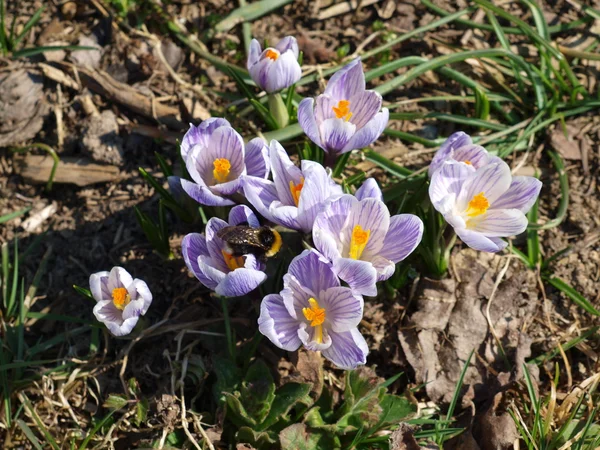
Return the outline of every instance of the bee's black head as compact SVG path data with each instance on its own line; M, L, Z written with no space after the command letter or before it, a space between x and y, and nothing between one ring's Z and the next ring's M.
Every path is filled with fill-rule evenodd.
M267 227L261 227L260 229L258 238L261 244L266 251L266 257L271 257L278 253L282 245L282 241L281 236L277 231L271 228Z
M275 236L271 228L267 227L261 227L259 233L259 240L262 245L266 248L271 248L273 244L275 241Z

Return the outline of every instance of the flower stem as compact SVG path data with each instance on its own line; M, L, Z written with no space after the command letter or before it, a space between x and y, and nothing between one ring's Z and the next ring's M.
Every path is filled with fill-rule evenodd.
M287 107L282 98L281 93L272 93L268 95L268 99L269 109L279 128L283 128L287 126L289 122L289 115Z
M233 337L229 315L227 301L226 297L220 297L221 302L223 311L223 315L228 349L232 361L235 361L235 343Z

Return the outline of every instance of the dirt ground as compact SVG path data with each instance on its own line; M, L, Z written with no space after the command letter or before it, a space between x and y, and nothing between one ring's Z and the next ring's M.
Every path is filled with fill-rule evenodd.
M0 58L0 83L20 71L32 84L23 109L0 112L2 148L0 152L0 215L31 206L29 214L0 226L0 241L9 242L18 236L20 249L25 249L44 233L42 241L24 260L25 277L31 281L43 255L49 255L47 271L41 282L33 310L93 321L91 301L73 291L72 285L87 286L90 274L119 264L148 283L155 299L145 319L152 325L169 318L164 331L135 343L127 339L104 339L101 351L90 357L91 334L78 334L47 358L80 358L83 369L96 378L101 394L122 391L119 373L125 367L125 379L136 377L143 392L156 392L150 413L160 423L162 395L170 392L172 366L165 355L176 349L178 333L206 322L205 331L220 329L210 319L222 317L219 303L188 273L179 250L183 235L201 229L202 225L184 224L169 212L170 246L176 257L168 262L154 253L135 219L134 205L156 218L159 197L137 172L140 166L161 177L154 152L179 165L177 144L190 122L197 123L209 114L226 116L245 136L255 136L258 124L252 115L241 118L226 94L237 92L233 80L171 37L152 10L140 12L148 30L128 32L103 15L100 1L83 2L51 2L26 42L31 45L76 44L98 46L99 52L55 52L16 61ZM462 366L473 348L478 353L466 375L463 406L487 412L499 391L507 403L517 381L523 377L523 363L555 349L600 323L515 258L478 253L458 244L452 255L450 278L440 281L418 276L393 297L367 298L362 329L371 350L368 361L382 378L405 372L392 389L400 394L408 387L427 384L415 394L421 405L449 403ZM539 168L543 185L540 204L540 223L556 217L561 195L558 174L541 149L556 148L565 158L570 190L568 214L559 226L540 233L543 251L546 258L571 245L571 249L552 264L553 272L600 309L600 198L598 194L600 171L600 116L589 113L566 122L574 134L563 142L560 125L547 131L547 138L527 153L519 152L508 163L526 175ZM350 54L369 41L376 44L430 22L435 16L418 1L386 1L319 20L328 3L302 0L252 22L252 35L272 42L284 35L297 35L308 70L337 58L337 51L347 45ZM23 175L22 155L14 156L7 148L36 142L52 146L61 158L116 166L116 175L110 181L84 186L56 182L51 190ZM164 7L168 15L207 39L209 52L237 65L246 64L239 27L216 33L212 26L231 11L237 2L209 0L200 2L174 1ZM599 370L599 340L593 336L545 364L529 365L544 393L558 363L561 373L560 386L564 393ZM410 54L431 57L442 54L447 46L479 47L478 35L465 39L465 28L446 26L398 45L386 56L389 60ZM73 63L102 72L176 112L153 111L170 119L158 120L135 106L135 101L107 95L83 69L78 74L69 64ZM426 166L435 149L383 136L374 148L401 165L416 169ZM461 94L461 87L430 72L385 97L389 103L441 93ZM430 119L390 122L390 127L431 139L447 136L461 126ZM236 300L231 309L240 344L254 337L259 302ZM29 321L26 340L35 343L80 326L67 321ZM69 401L77 405L77 420L88 423L103 401L92 397L84 382L70 393ZM263 340L256 353L279 367L281 377L293 370L288 355ZM409 103L396 112L455 112L466 107L446 102ZM349 173L362 170L385 185L394 181L377 166L354 155ZM8 2L8 16L30 17L43 1ZM210 371L212 350L223 344L208 337L193 348ZM545 3L547 16L566 21L574 14L566 2ZM155 436L149 431L121 437L118 449ZM484 422L465 418L476 440L486 430ZM55 420L69 428L75 426L67 410L62 410ZM465 7L465 2L438 1L434 3L449 10ZM314 95L323 85L315 82L302 88L301 95ZM44 71L44 63L69 77L61 81ZM327 366L332 386L342 373ZM210 408L201 396L195 400L198 411ZM156 37L162 42L162 56L156 52ZM9 123L22 128L11 135ZM508 369L499 342L510 362ZM513 245L523 246L522 236ZM129 349L125 366L123 350ZM187 345L196 338L183 338Z

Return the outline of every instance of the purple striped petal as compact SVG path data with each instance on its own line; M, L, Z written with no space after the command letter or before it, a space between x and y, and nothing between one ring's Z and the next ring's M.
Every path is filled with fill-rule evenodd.
M247 175L262 178L268 178L270 170L269 153L268 147L262 138L254 138L247 143L245 149L245 163Z
M247 69L250 70L252 66L258 63L262 50L261 45L258 40L254 39L253 38L250 44L248 57L247 64Z
M314 112L315 117L317 124L319 124L328 119L333 119L337 117L332 109L338 105L338 101L331 97L324 94L322 94L316 97L316 104Z
M214 217L207 222L205 229L206 243L209 257L213 260L213 265L220 271L226 273L230 271L224 259L222 252L225 246L223 240L217 236L217 232L230 224L218 218Z
M377 113L365 126L358 130L356 132L340 153L344 153L356 149L360 149L368 146L378 139L383 132L389 120L389 111L387 108L383 108L381 112Z
M144 314L143 310L145 306L143 299L139 299L135 300L132 299L128 305L126 305L122 312L122 318L125 323L127 320L132 318L137 319Z
M322 146L319 131L315 117L314 106L314 98L305 98L299 104L297 113L299 125L300 125L304 132L309 138L313 142L320 147Z
M104 301L96 304L93 310L93 312L97 320L105 324L109 331L116 337L129 335L139 320L139 316L135 316L131 317L126 320L123 320L122 313L113 305L112 301Z
M403 260L414 251L421 241L424 229L423 221L415 215L409 214L402 214L400 215L395 215L390 218L390 223L388 231L384 239L382 248L379 254L383 257L395 263L397 263Z
M335 119L328 119L320 124L320 132L322 147L325 151L336 154L343 153L347 145L355 134L356 130L356 126L352 123L341 119L333 118ZM350 148L345 151L349 151L353 148Z
M267 276L264 272L257 270L245 268L239 268L228 273L215 289L215 292L219 295L227 297L236 297L244 295L254 290L255 289L266 280Z
M383 281L388 279L394 274L395 270L395 263L392 261L382 256L378 255L371 259L371 263L377 271L377 281Z
M297 56L293 52L290 51L283 53L267 68L266 81L264 88L265 92L272 93L290 87L300 79L302 75L301 68L297 60Z
M344 243L340 237L349 218L352 206L356 200L350 195L343 195L330 203L325 210L316 217L313 229L313 240L316 248L327 258L332 261L340 256L345 244L349 245L349 236Z
M350 110L352 114L350 121L356 125L357 129L364 127L381 109L382 103L382 95L375 91L369 90L355 94L350 100Z
M442 200L452 195L456 198L460 192L465 181L475 170L467 165L451 161L446 161L432 176L429 188L429 197L434 207L443 214L447 208L443 208L441 204Z
M297 185L302 182L303 175L301 170L291 161L287 153L278 141L272 140L270 144L270 157L273 179L277 192L278 198L283 205L296 207L290 188L290 181Z
M342 190L336 185L331 183L331 178L327 171L321 164L311 161L302 161L302 172L305 178L304 184L299 199L297 221L301 230L308 234L312 230L316 216L324 209L333 196L342 194Z
M317 327L313 327L306 323L302 322L299 326L298 333L300 339L303 344L308 350L315 351L323 351L327 349L331 346L332 342L329 330L325 326L322 330L322 343L317 343L315 333Z
M103 271L90 275L89 281L90 289L92 295L97 302L104 300L112 300L112 291L108 288L108 283L109 271Z
M235 180L223 183L213 185L209 188L214 194L225 196L232 195L236 193L241 190L242 186L242 177L235 179Z
M377 291L376 285L377 277L377 272L373 265L369 262L360 260L356 260L348 258L338 258L333 263L333 271L354 290L361 295L372 296L377 296Z
M367 343L364 338L360 333L357 328L351 330L339 333L330 331L332 343L330 347L322 352L323 356L342 369L349 370L355 369L357 366L366 364L366 359L369 352Z
M269 58L263 57L264 51L259 57L258 61L248 69L250 75L252 79L257 85L260 89L265 90L266 88L269 71L274 62Z
M284 288L280 293L283 299L285 307L290 315L291 316L300 321L304 321L303 308L310 307L308 299L317 297L317 293L313 292L307 287L300 283L300 282L294 275L287 273L283 276Z
M212 206L227 206L236 205L233 201L215 194L208 187L197 184L184 179L181 180L182 187L187 194L189 196L197 202L203 205Z
M305 250L300 255L295 257L290 264L287 272L294 277L300 284L304 288L308 289L315 296L319 296L319 292L335 287L339 287L340 283L326 259L317 252L313 250Z
M212 173L214 166L213 164L216 159L223 158L227 159L231 165L230 172L228 180L233 180L244 174L245 170L245 151L243 139L239 133L234 129L230 127L220 127L213 132L210 138L208 147L206 149L205 154L199 157L208 162L209 170L209 178L213 182L209 182L206 177L204 179L207 185L211 185L215 183Z
M344 250L343 256L347 258L350 247L351 236L354 229L358 224L365 231L369 230L370 234L369 239L361 257L364 260L370 260L374 255L378 254L384 245L384 241L390 225L390 216L389 211L385 203L373 198L369 198L359 201L353 198L349 219L343 231L344 238L342 242Z
M495 253L503 249L509 244L501 239L494 237L489 238L478 232L464 229L455 229L456 233L465 244L476 250Z
M132 284L128 290L133 300L136 300L140 304L135 306L141 311L140 315L145 315L148 309L152 302L153 297L151 292L146 283L142 280L138 279L134 279Z
M182 254L187 267L202 284L210 289L214 289L218 283L214 282L212 278L205 277L203 272L201 272L198 264L198 260L200 256L210 257L206 243L205 235L197 233L190 233L184 237L181 244L182 248Z
M506 192L510 186L512 178L509 166L503 162L498 162L484 167L478 170L474 173L465 181L457 198L457 206L460 211L466 211L469 203L475 195L483 193L490 205L492 204Z
M360 58L357 58L351 62L334 74L328 82L324 93L333 98L339 100L348 100L354 95L365 90L365 80L362 65Z
M472 144L471 136L461 131L454 133L446 139L434 156L428 170L429 177L431 177L452 154L455 149Z
M383 196L382 192L374 178L367 178L362 184L360 188L355 192L355 196L358 200L362 200L368 198L374 198L380 201L383 201Z
M269 211L269 215L272 219L273 222L290 229L297 230L301 230L300 226L297 219L298 217L298 208L294 206L289 206L283 205L278 201L274 201L270 206Z
M203 284L210 289L215 290L218 286L226 277L226 273L214 267L217 261L213 258L201 255L198 258L198 269L201 276L197 276L198 280Z
M364 301L362 296L356 294L350 289L346 287L333 287L326 290L318 299L320 306L325 309L326 319L328 325L328 329L338 332L344 332L356 328L362 319L363 315Z
M286 36L279 41L275 47L279 52L283 54L287 51L291 51L297 61L299 54L299 49L297 41L295 37L291 36Z
M249 202L259 213L269 221L273 222L273 219L270 213L270 207L273 202L279 201L276 188L274 183L268 180L252 177L245 177L243 180L243 188L245 197Z
M301 342L298 336L299 323L296 319L290 316L283 303L282 296L275 294L269 294L262 300L259 319L258 318L259 331L278 347L288 351L295 351L301 346Z
M453 152L452 157L455 161L466 163L467 162L476 169L478 169L486 165L490 162L490 157L487 151L482 146L471 144L458 148Z
M505 237L520 234L526 230L528 223L526 216L520 211L515 209L508 209L498 210L494 209L487 212L481 216L473 218L467 221L468 228L473 231L479 232L488 237Z
M209 138L216 129L223 126L230 127L230 123L225 119L221 118L209 118L200 123L197 127L191 124L189 129L183 137L180 147L182 157L187 163L187 158L189 154L194 146L199 146L204 148L208 146Z
M512 180L511 184L507 192L506 192L491 205L491 209L517 209L526 214L531 208L537 199L539 195L542 186L542 182L533 177L521 176L514 176Z
M109 273L107 285L111 292L111 300L112 298L112 291L116 288L128 288L132 284L133 280L132 276L123 268L117 266L113 267Z
M256 228L260 226L260 222L254 213L250 208L245 205L239 205L232 208L229 213L228 220L229 225L233 225L246 224L252 227Z

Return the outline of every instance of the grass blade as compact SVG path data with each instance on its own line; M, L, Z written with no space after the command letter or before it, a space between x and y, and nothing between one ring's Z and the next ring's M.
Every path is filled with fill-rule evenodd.
M366 158L366 159L376 164L391 174L399 178L405 178L413 173L412 171L401 166L397 164L385 157L379 154L372 150L367 150L363 152Z
M3 216L0 216L0 224L5 223L20 216L25 214L31 210L33 208L30 206L20 210L7 214Z
M567 283L561 279L557 277L552 277L547 279L550 284L562 292L570 298L575 303L583 309L589 313L600 317L600 311L596 310L590 302Z
M13 49L18 47L18 46L22 40L33 26L41 19L42 14L46 7L44 5L39 8L27 22L24 26L21 32L15 39L12 44Z
M223 20L214 27L217 32L227 32L240 23L250 22L259 18L271 12L292 2L294 0L261 0L239 7Z

